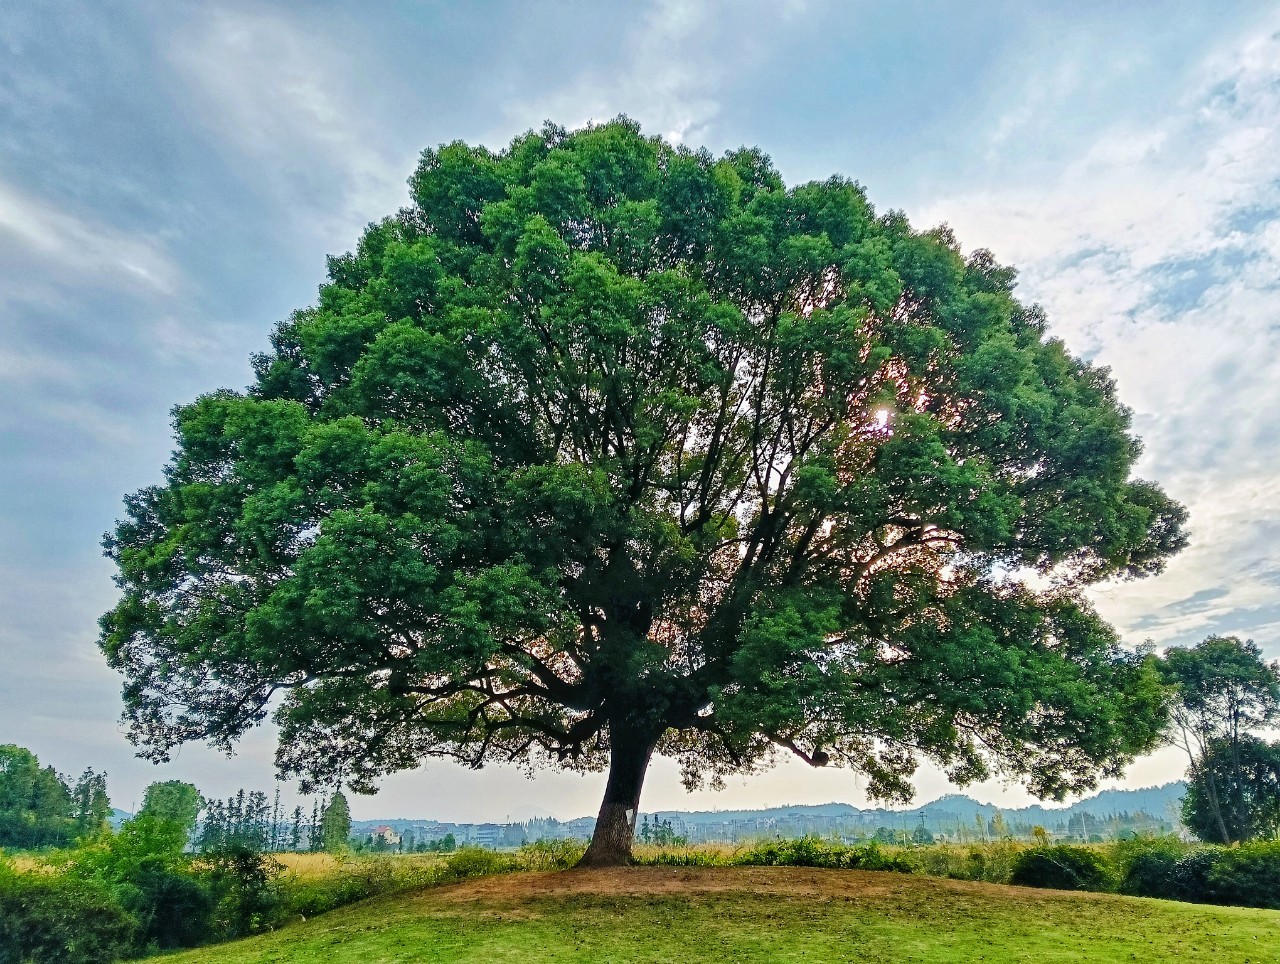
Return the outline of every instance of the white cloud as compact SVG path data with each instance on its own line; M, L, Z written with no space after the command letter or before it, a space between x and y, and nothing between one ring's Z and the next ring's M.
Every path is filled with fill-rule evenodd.
M184 23L170 40L169 60L185 83L198 120L253 189L270 191L286 215L311 221L330 246L346 247L371 216L395 210L408 199L404 181L413 164L413 155L401 156L388 147L388 138L357 99L359 68L330 37L308 28L301 20L268 10L210 9L193 21Z
M768 38L770 21L790 22L807 13L808 3L795 0L779 5L758 3L731 5L713 0L654 0L628 31L621 62L603 64L580 72L561 87L515 102L506 110L517 126L528 126L532 119L551 118L570 129L625 113L672 142L698 145L721 110L721 95L730 68L740 74L760 60L758 46Z
M173 295L182 285L182 276L155 235L131 233L78 216L0 181L0 251L9 267L0 283L0 297L30 296L43 287L46 298L63 285L81 287L90 284L162 296ZM35 273L21 269L37 267L41 285L33 289Z
M1179 641L1243 623L1258 634L1278 618L1270 612L1280 551L1265 524L1280 515L1280 432L1270 428L1280 400L1280 36L1273 25L1212 53L1182 96L1175 114L1140 125L1129 124L1099 132L1046 183L1009 189L993 186L963 195L933 199L923 221L948 221L970 245L988 247L1021 269L1021 295L1046 305L1053 328L1073 348L1112 368L1148 447L1140 471L1157 479L1190 507L1193 544L1159 579L1102 589L1099 605L1129 633ZM1215 586L1222 592L1202 605L1178 605ZM1006 138L1008 125L996 125L995 139Z

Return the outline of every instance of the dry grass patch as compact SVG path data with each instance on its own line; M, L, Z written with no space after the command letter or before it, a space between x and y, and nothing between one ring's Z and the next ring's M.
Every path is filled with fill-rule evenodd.
M19 872L39 871L44 872L53 872L55 868L46 860L39 856L30 854L20 854L16 855L5 855L5 861L15 870Z

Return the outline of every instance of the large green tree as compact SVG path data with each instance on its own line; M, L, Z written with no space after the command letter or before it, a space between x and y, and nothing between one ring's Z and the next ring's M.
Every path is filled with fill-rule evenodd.
M135 493L105 548L119 566L123 599L103 620L102 649L123 674L131 737L157 760L186 739L226 746L274 711L281 772L368 790L378 776L439 756L609 770L588 863L627 860L644 773L654 751L679 759L689 785L766 765L776 751L864 772L874 793L903 799L921 757L966 782L1000 769L1048 796L1086 787L1152 746L1162 725L1161 688L1146 661L1128 655L1079 592L1102 579L1153 574L1183 543L1184 511L1152 484L1130 478L1140 448L1106 371L1076 359L1013 294L1014 272L980 249L966 257L948 230L915 231L898 212L876 216L859 185L838 177L789 188L757 149L717 157L669 145L623 120L570 133L548 125L498 153L457 143L426 151L410 182L412 205L367 229L354 252L333 258L317 304L281 322L247 392L217 391L175 410L177 448L163 483Z

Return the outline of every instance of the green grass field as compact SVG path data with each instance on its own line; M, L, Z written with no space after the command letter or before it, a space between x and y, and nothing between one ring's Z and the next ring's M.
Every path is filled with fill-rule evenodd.
M289 962L300 964L390 964L394 962L814 962L1155 962L1280 962L1280 912L1203 906L1093 894L1076 894L880 873L783 868L638 868L623 870L511 874L365 902L255 938L163 958L167 964Z

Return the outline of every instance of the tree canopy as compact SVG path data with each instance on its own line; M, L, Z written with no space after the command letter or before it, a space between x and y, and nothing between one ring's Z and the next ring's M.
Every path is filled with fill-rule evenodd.
M127 497L127 516L106 539L124 597L103 620L103 651L121 672L131 737L156 760L187 739L227 747L272 711L280 726L280 770L368 791L379 776L446 755L476 766L499 759L610 771L590 859L626 858L645 769L654 750L679 759L689 786L766 765L776 751L864 772L874 794L905 799L917 761L929 758L962 783L1000 769L1050 797L1086 787L1152 746L1163 724L1160 683L1146 660L1128 654L1080 593L1098 580L1154 574L1184 543L1182 508L1130 471L1141 450L1107 371L1075 358L1013 294L1015 273L981 249L966 256L948 229L914 230L899 212L876 215L859 185L840 177L788 188L762 152L743 148L718 157L665 143L624 119L570 133L550 125L498 152L456 143L425 151L410 181L411 205L367 229L354 252L331 258L318 301L279 324L246 392L219 390L175 409L176 450L163 482Z
M41 767L37 756L25 748L10 744L0 746L0 848L24 849L69 845L81 837L90 837L105 829L111 810L106 791L106 776L87 768L73 785L52 766Z
M1175 693L1172 722L1194 749L1215 738L1237 743L1252 729L1268 725L1280 716L1280 663L1265 661L1259 646L1252 640L1241 641L1237 636L1208 636L1194 647L1172 647L1164 653L1162 672Z
M145 789L143 803L138 815L151 817L172 823L180 827L188 839L197 829L200 813L206 803L195 785L177 780L152 783Z
M1182 818L1187 827L1201 839L1209 842L1227 844L1258 839L1275 839L1280 832L1280 743L1270 743L1250 734L1246 734L1234 742L1221 738L1210 741L1204 754L1196 758L1189 769L1187 791L1182 804Z

